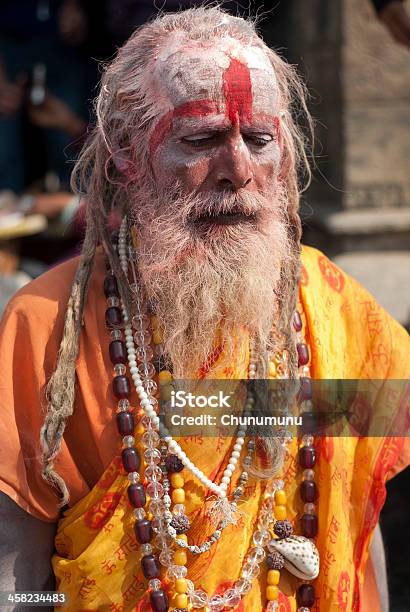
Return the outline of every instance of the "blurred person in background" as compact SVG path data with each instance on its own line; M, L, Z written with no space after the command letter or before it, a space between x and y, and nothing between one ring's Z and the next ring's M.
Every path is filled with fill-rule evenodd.
M69 184L71 168L69 157L73 157L82 144L87 125L87 95L83 46L87 39L87 16L80 3L73 0L52 1L42 0L34 1L26 0L19 3L5 1L0 4L0 195L0 248L7 265L0 265L0 300L4 304L14 287L18 288L23 280L33 278L45 270L47 266L72 251L73 242L72 237L78 228L73 222L80 201L70 193Z
M49 192L44 191L44 181L40 180L38 184L34 183L28 186L23 193L18 195L9 189L0 191L0 312L13 293L25 283L45 271L48 266L73 254L75 243L82 237L82 226L78 212L80 201L78 197L72 194L67 185L58 183L56 191ZM87 124L82 118L74 113L70 106L56 96L45 90L43 103L39 105L27 104L26 112L32 124L48 131L52 130L64 136L70 141L76 143L77 150L82 143Z
M24 135L24 120L30 117L30 113L44 105L46 112L55 99L45 96L54 96L66 104L77 117L84 117L85 103L86 98L84 60L79 48L86 38L88 25L81 3L74 0L23 0L19 2L3 0L0 5L0 190L8 189L20 195L27 185L26 146ZM65 157L64 150L73 138L69 126L51 125L42 125L47 156L46 166L56 174L61 187L68 189L71 168ZM37 126L42 124L37 111Z

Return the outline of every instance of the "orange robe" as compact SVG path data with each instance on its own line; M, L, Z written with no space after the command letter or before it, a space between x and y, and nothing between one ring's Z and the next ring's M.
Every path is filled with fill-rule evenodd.
M55 468L65 478L71 493L70 508L60 518L53 490L41 479L38 442L45 404L44 386L55 365L69 290L77 263L74 259L56 268L25 287L12 299L3 318L1 330L0 435L0 489L28 512L44 521L59 521L53 565L59 588L70 596L66 610L148 610L145 582L140 571L138 546L133 535L133 519L126 492L128 482L119 462L120 440L115 423L116 401L111 391L112 369L108 353L109 336L104 323L105 300L102 287L105 272L102 254L98 255L90 286L77 365L77 392L74 414L69 420ZM317 599L315 609L321 612L377 609L377 595L371 567L364 583L369 544L385 498L385 481L408 464L409 450L404 438L327 438L317 439L319 458L315 470L320 496L318 502L319 532L316 542L321 555L321 572L315 583ZM306 339L311 349L311 376L316 379L409 379L409 336L358 283L343 273L320 252L304 246L302 256L303 270L300 293ZM188 578L210 594L221 592L239 578L242 562L250 543L261 498L261 484L249 479L241 508L245 511L238 526L227 527L218 543L207 553L194 558L188 554ZM181 444L192 460L211 478L220 481L233 440L221 438L182 439ZM189 541L202 542L212 529L204 514L205 490L185 469L186 506L191 522ZM296 523L303 507L297 491L302 476L295 459L297 448L294 441L282 474L288 499L288 517ZM229 364L222 353L208 374L208 378L246 378L249 357L246 335L239 342L235 361ZM257 612L264 609L266 571L262 562L261 573L237 609ZM281 571L279 612L294 612L297 608L294 593L300 581L285 571ZM135 391L131 401L136 405Z

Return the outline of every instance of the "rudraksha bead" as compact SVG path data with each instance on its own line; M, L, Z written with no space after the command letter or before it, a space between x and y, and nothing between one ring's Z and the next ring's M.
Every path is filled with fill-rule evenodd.
M169 604L167 594L161 589L150 592L150 600L151 606L154 612L167 612L169 608Z
M151 521L145 518L144 519L138 520L134 523L134 528L135 534L137 541L141 544L148 543L152 540L153 533Z
M274 525L274 532L278 537L280 539L286 538L293 534L293 528L291 523L288 520L284 519L286 520L276 521Z
M300 464L304 469L308 469L313 468L316 462L316 452L314 447L308 446L304 446L299 449L299 456L298 454Z
M104 293L106 297L106 298L113 297L119 297L119 293L118 286L116 278L112 275L109 275L105 277L104 282Z
M131 447L132 448L126 448L122 450L122 460L124 468L127 472L134 472L138 471L140 464L140 458L138 453L135 448Z
M313 606L315 602L315 590L312 584L303 584L298 587L296 595L298 606L307 607L309 608Z
M165 461L167 471L172 473L173 472L179 472L183 470L184 469L184 465L177 455L173 454L169 454L171 455L168 455Z
M266 560L267 565L268 569L272 569L279 570L283 568L285 563L285 559L282 554L277 551L275 551L267 555Z
M301 518L302 535L308 538L313 538L317 536L318 530L318 520L317 515L304 513Z
M144 574L145 578L150 579L158 577L160 574L160 564L157 558L154 555L150 554L142 557L141 562L142 569ZM157 591L152 591L155 592Z
M127 362L127 355L125 343L120 340L113 340L109 346L109 353L111 361L114 365L119 363L126 364Z
M318 489L316 483L313 481L307 480L303 480L300 486L300 492L302 500L306 503L310 503L316 501L318 494Z
M116 418L117 422L117 427L119 432L122 436L133 435L135 427L135 423L134 416L129 412L122 412L117 414Z
M112 382L114 395L119 399L126 399L130 396L131 390L129 378L123 375L119 375L114 377Z
M136 508L141 508L145 506L146 502L146 498L144 486L139 483L135 483L137 484L132 484L128 487L127 491L129 500L132 506Z
M176 530L177 534L181 534L185 533L189 530L190 526L190 522L187 516L185 515L177 515L172 518L170 525Z

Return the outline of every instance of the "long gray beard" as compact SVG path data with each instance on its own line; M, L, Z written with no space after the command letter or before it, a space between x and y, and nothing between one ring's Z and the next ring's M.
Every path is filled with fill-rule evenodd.
M270 200L258 194L209 194L198 196L184 195L176 188L166 193L139 194L138 202L131 214L131 220L137 227L140 238L139 269L147 296L154 304L162 328L165 350L172 362L175 378L196 378L196 372L212 353L217 340L223 343L224 353L233 358L234 338L245 326L257 347L274 349L271 331L276 317L280 286L279 282L281 271L296 254L291 250L286 221L286 198L277 189ZM226 226L222 234L199 237L186 224L192 212L209 210L220 212L229 210L234 203L249 211L260 211L260 221L257 227L246 224Z

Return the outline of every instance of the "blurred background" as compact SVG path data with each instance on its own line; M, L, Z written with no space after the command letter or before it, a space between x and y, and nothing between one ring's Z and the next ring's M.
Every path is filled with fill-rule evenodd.
M312 184L303 196L301 208L305 243L319 248L369 289L389 312L409 329L410 323L410 2L399 0L244 0L220 2L232 14L259 16L259 28L266 42L299 68L310 90L310 109L316 121L315 166ZM92 102L98 89L101 62L108 61L133 30L161 10L167 12L205 2L174 0L0 0L0 311L19 287L60 261L77 253L81 245L84 223L78 199L70 193L69 178L76 157L94 120ZM386 543L392 612L410 611L409 528L410 478L408 469L388 484L389 493L382 517L382 528Z

